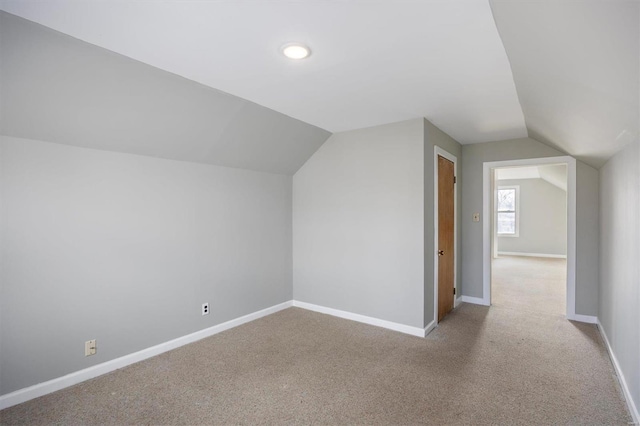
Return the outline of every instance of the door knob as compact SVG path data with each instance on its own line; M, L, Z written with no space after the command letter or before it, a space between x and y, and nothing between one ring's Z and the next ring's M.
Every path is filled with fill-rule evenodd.
M444 251L443 250L439 250L438 253L439 256L443 256L444 255Z

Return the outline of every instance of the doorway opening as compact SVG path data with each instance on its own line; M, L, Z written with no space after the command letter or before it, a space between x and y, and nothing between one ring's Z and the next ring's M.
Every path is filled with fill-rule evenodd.
M554 315L564 315L566 308L567 203L567 165L553 164L493 168L493 246L491 264L491 284L492 304L521 311Z
M509 304L515 307L520 302L549 313L564 314L569 319L575 319L576 191L576 160L567 156L519 160L513 160L484 163L483 178L483 266L484 304Z

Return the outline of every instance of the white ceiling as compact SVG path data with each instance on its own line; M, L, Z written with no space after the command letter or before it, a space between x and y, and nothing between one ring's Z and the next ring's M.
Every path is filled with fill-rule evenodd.
M327 131L242 99L219 91L71 37L31 21L0 11L0 133L4 135L97 149L291 175L297 171L331 134Z
M438 1L315 1L311 0L231 1L74 1L70 0L10 1L1 3L4 10L91 43L248 100L327 130L336 132L424 116L461 143L472 143L526 137L527 132L507 56L496 27L488 0ZM307 42L313 52L311 57L301 62L292 62L279 54L279 46L290 41Z
M527 135L597 167L629 143L640 143L640 0L332 0L172 0L162 1L0 0L1 9L93 44L247 100L331 132L354 129L424 116L462 144L519 138ZM279 46L292 40L308 43L314 52L309 59L294 63L280 55Z
M496 180L505 180L528 179L535 179L540 178L540 174L537 166L525 166L527 167L502 168L496 169Z
M496 169L496 179L499 181L508 180L531 179L542 179L555 186L567 192L567 172L566 165L562 164L558 164L556 165L548 165L530 166L503 168Z
M530 137L557 148L597 167L629 143L638 143L640 107L640 2L620 0L598 1L537 1L491 0L496 23L508 54Z

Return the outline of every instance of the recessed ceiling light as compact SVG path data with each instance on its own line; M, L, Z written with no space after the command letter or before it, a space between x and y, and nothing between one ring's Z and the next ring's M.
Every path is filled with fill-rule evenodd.
M291 59L302 59L306 58L311 54L311 50L303 44L299 43L287 43L281 47L282 53L287 57Z

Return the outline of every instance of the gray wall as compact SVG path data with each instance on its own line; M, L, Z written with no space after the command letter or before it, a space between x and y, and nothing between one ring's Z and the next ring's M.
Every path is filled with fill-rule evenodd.
M497 236L498 252L508 252L541 254L566 255L567 229L566 217L567 201L567 192L541 179L518 179L516 180L500 180L496 182L497 186L519 186L519 233L518 237L504 236Z
M457 198L456 202L457 214L457 256L456 286L459 291L462 285L462 234L461 230L462 218L462 160L462 146L447 134L425 119L424 124L424 171L424 196L425 204L424 213L425 229L424 248L425 256L424 323L426 327L434 318L434 270L435 266L434 255L434 242L435 234L434 211L434 146L438 146L453 155L457 158Z
M1 347L0 356L0 395L155 345L291 299L292 291L291 177L287 176L86 149L2 136L0 148L1 249L0 296ZM84 341L97 338L98 355L84 357ZM203 317L200 312L202 302L211 303L211 314Z
M318 150L293 177L293 245L294 249L293 278L294 299L301 301L417 327L423 327L424 242L423 119L417 119L393 124L335 134Z
M462 294L473 297L483 297L482 266L482 222L472 222L473 212L482 212L483 162L559 156L567 155L555 149L529 138L469 145L463 145L462 158L464 181L462 187L463 196L462 215L462 233L463 285ZM578 160L576 175L577 181L576 195L577 203L576 304L576 314L597 315L598 305L598 171Z
M577 161L576 176L577 183L576 192L576 201L577 205L576 222L576 313L585 315L598 316L598 311L599 242L599 234L598 230L599 222L599 175L597 170L584 163Z
M601 242L600 259L600 281L599 320L607 336L628 385L636 407L640 407L640 237L640 228L638 221L640 206L640 146L637 141L616 155L600 169L600 238Z

